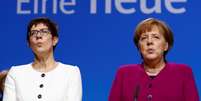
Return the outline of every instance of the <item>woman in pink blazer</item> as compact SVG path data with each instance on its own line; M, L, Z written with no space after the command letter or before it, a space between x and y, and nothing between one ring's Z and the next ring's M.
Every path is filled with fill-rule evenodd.
M173 36L171 31L169 27L163 22L157 19L152 18L148 18L139 23L136 29L135 34L133 40L139 51L141 55L143 62L140 64L130 64L122 66L117 72L115 79L113 83L109 97L109 101L199 101L199 98L192 71L190 67L184 64L180 64L170 63L166 61L165 57L167 53L173 45Z

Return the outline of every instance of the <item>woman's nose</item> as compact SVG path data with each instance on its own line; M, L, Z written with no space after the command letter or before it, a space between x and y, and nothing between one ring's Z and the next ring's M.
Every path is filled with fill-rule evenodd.
M147 41L147 44L148 46L153 44L153 42L152 38L149 37Z
M42 39L42 36L38 34L37 33L36 39L39 40L37 39Z

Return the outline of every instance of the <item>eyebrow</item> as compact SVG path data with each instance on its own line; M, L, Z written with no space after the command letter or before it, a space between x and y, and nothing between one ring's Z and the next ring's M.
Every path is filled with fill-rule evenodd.
M155 36L156 35L161 35L158 33L152 33L150 34ZM145 34L141 34L141 36L147 36L149 34L143 33Z
M160 36L160 34L153 33L152 35L155 36Z
M50 29L47 28L43 28L38 30L45 30L43 29L48 30ZM30 30L33 31L39 31L36 29L32 29L34 30Z

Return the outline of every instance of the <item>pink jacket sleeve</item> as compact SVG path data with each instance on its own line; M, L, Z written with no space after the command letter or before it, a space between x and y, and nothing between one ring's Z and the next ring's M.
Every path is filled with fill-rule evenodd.
M107 101L121 101L121 96L122 90L121 92L122 87L122 83L123 75L122 77L123 73L121 72L124 72L120 69L119 69L116 74L115 80L113 82L109 97L109 100Z
M185 70L184 77L184 93L185 101L199 101L199 97L195 82L192 71L190 68L188 68Z

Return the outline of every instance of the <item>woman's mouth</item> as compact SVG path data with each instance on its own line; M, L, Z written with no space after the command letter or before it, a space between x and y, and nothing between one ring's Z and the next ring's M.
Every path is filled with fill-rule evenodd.
M150 48L151 49L147 49L147 52L150 54L154 53L154 49Z

